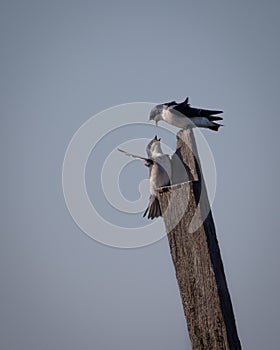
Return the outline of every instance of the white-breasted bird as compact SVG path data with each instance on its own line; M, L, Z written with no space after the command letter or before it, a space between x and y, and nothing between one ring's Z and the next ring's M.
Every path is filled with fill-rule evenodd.
M157 189L165 186L169 186L171 182L171 161L168 155L163 153L160 143L160 138L159 140L156 135L155 138L148 143L146 150L148 158L143 157L134 155L120 149L117 149L122 152L128 156L141 160L145 161L145 165L149 168L149 187L150 195L149 204L143 215L144 218L147 214L148 219L153 219L162 215L158 198L157 199L156 191Z
M157 105L151 111L150 116L150 120L154 120L157 124L160 120L164 120L166 122L182 129L197 127L206 128L216 131L218 131L219 127L223 125L216 123L216 121L223 120L223 118L216 115L223 113L223 111L217 110L211 110L196 108L191 107L189 103L189 98L187 97L184 102L180 103L173 101Z

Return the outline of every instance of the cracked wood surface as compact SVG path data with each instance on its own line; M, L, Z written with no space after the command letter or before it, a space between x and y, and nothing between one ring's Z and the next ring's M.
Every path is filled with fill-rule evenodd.
M175 154L175 163L173 169L178 169L178 158L184 162L184 171L180 170L173 179L174 185L158 190L158 196L162 210L172 258L174 265L183 307L187 323L190 338L193 350L239 350L241 347L236 328L234 316L215 230L215 226L210 208L205 185L201 171L195 140L192 130L184 130L177 133L177 150ZM200 218L206 218L204 222L199 225Z

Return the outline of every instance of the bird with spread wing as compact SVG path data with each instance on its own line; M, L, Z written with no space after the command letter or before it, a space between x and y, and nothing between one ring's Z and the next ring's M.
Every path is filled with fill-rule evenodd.
M162 214L158 198L157 197L156 190L161 187L169 186L171 182L171 161L168 155L163 153L160 143L160 138L159 140L156 135L155 138L151 140L147 146L146 150L148 158L143 157L131 154L118 148L118 150L128 156L144 161L146 166L149 168L149 185L150 195L149 204L143 215L145 217L147 214L148 219L153 219L157 217L162 216Z

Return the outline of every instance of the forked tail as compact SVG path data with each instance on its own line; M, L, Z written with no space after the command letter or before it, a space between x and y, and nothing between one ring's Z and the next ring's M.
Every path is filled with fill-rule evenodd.
M151 195L150 197L149 204L143 215L144 218L148 213L147 219L153 219L157 217L162 216L162 215L158 198L154 195Z

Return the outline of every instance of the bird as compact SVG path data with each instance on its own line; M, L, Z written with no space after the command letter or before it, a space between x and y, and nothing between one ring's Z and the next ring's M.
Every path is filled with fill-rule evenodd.
M162 216L162 214L156 190L159 188L171 185L171 161L168 155L163 153L160 142L162 140L156 136L149 143L146 148L146 151L148 156L147 158L131 154L118 148L118 150L128 156L144 161L146 166L149 168L149 187L150 195L149 202L148 206L143 215L144 218L147 214L147 219L153 219Z
M179 103L173 101L157 105L151 110L150 115L150 120L154 120L157 125L160 120L162 120L170 124L180 128L185 129L197 127L210 129L211 130L218 131L219 127L223 125L216 123L216 122L224 119L218 115L224 112L220 110L210 110L198 108L191 107L188 96L183 102Z

